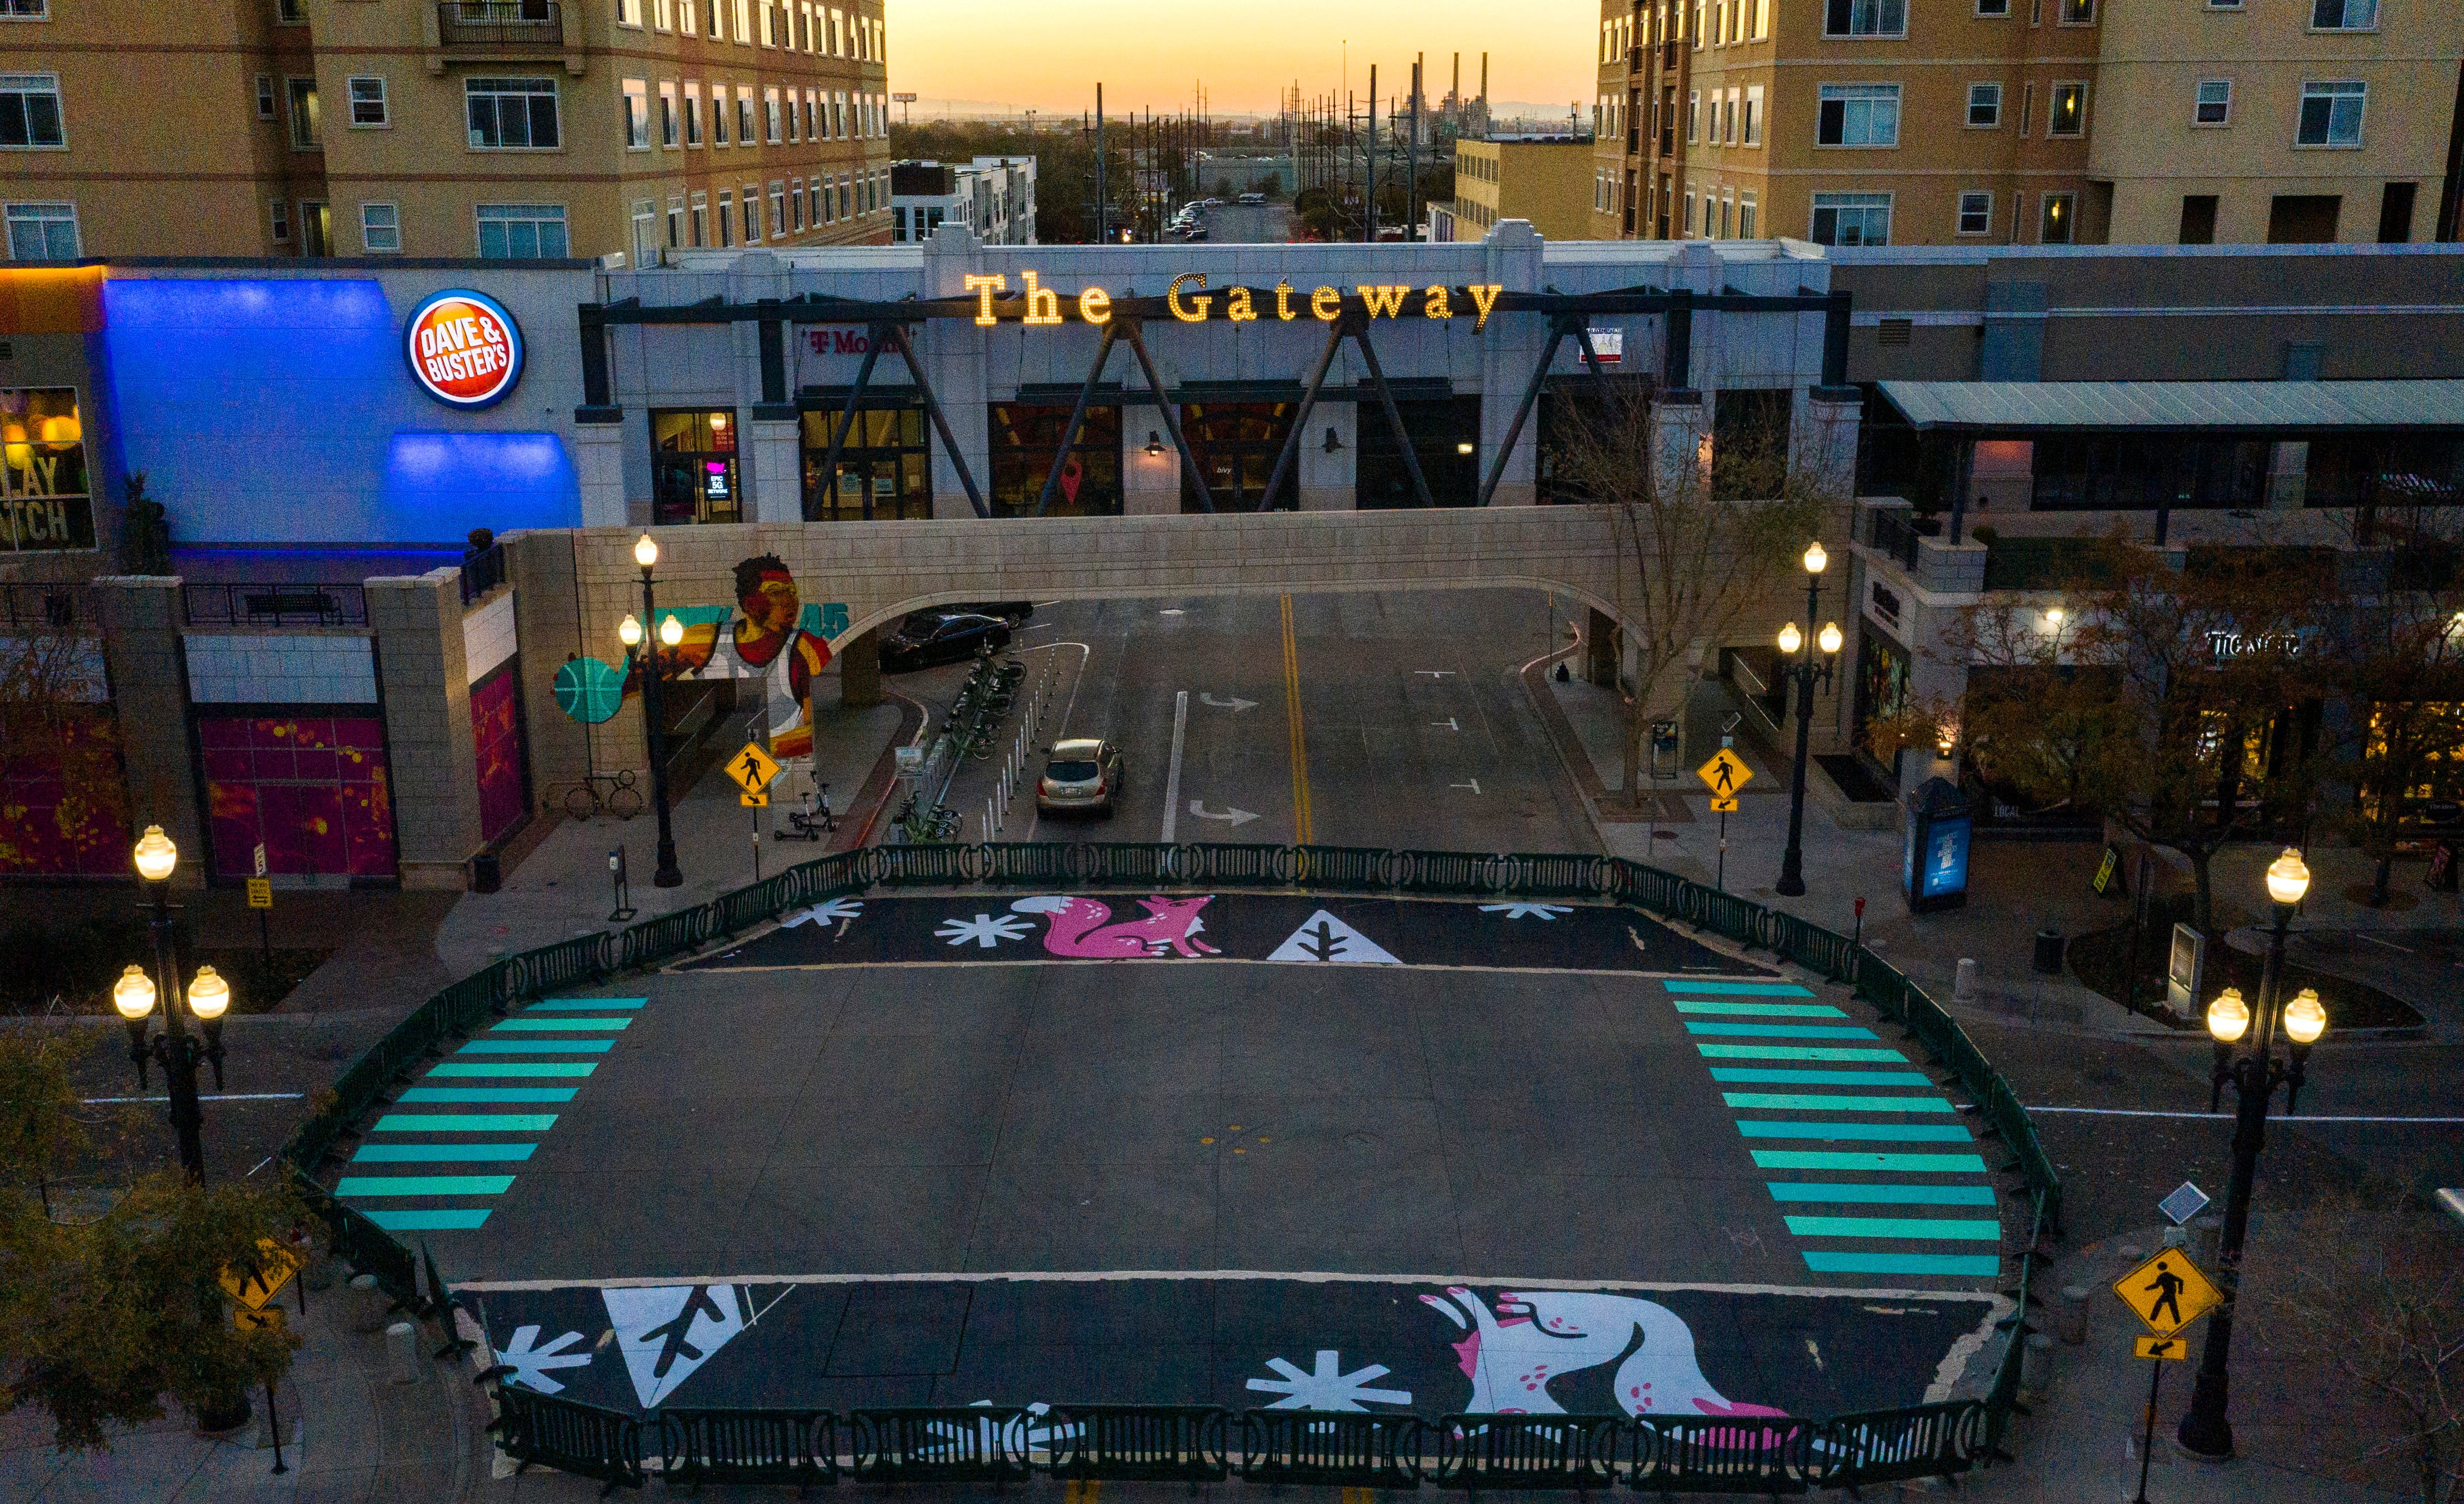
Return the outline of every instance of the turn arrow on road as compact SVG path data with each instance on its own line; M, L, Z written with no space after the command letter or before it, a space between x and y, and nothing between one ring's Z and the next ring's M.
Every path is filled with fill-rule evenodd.
M1253 708L1259 703L1235 696L1227 700L1219 700L1209 692L1201 692L1199 699L1202 704L1213 708L1229 709L1237 713Z
M1255 813L1242 810L1236 807L1229 807L1223 812L1209 811L1203 800L1193 800L1189 804L1189 813L1196 818L1228 822L1236 827L1259 817Z

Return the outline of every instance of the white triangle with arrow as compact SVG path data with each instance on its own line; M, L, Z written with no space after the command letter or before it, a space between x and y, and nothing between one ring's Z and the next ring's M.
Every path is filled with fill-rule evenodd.
M1270 961L1399 965L1399 959L1349 925L1320 908L1266 959Z
M608 1288L603 1292L619 1348L643 1407L655 1407L722 1346L751 1324L745 1290L731 1285L679 1285L655 1287Z

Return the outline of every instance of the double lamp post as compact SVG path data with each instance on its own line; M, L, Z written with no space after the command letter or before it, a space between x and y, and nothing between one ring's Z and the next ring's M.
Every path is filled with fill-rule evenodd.
M222 1085L222 1021L231 1002L231 988L210 966L201 966L186 990L180 988L167 887L178 860L177 847L159 825L148 825L134 848L134 863L147 893L156 974L150 978L142 966L130 964L112 989L114 1005L128 1026L130 1056L143 1089L149 1058L163 1066L180 1161L189 1181L202 1184L205 1175L197 1082L200 1062L211 1063L218 1092ZM162 1002L163 1034L151 1035L150 1023L159 997ZM189 1017L200 1026L202 1038L187 1033Z
M1784 623L1775 643L1783 658L1799 660L1788 671L1795 681L1797 723L1789 831L1781 873L1773 888L1778 894L1794 898L1806 894L1801 845L1814 695L1817 685L1828 685L1834 677L1844 637L1837 621L1826 622L1815 636L1808 636L1819 608L1820 579L1829 558L1819 540L1811 544L1801 558L1807 577L1807 630L1801 633L1793 621Z
M642 649L645 732L658 835L654 885L667 889L683 883L672 833L667 777L661 676L657 647L645 648L645 621L657 621L657 642L671 651L681 643L684 627L673 614L659 621L655 609L653 573L660 555L656 540L647 532L636 540L632 553L641 574L643 615L639 620L628 614L620 624L617 633L627 653L628 669L637 649Z

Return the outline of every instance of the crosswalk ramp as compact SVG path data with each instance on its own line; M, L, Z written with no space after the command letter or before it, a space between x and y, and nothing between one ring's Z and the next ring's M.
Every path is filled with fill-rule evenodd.
M561 1115L548 1109L573 1101L648 999L588 997L541 1000L501 1020L433 1066L374 1122L335 1187L335 1194L387 1232L475 1231L487 1223L495 1199L505 1194Z
M1809 1270L1827 1274L1994 1276L2001 1273L2001 1228L1987 1165L1955 1103L1903 1052L1804 987L1782 981L1719 981L1668 978L1661 983L1758 1168L1787 1175L1765 1183Z

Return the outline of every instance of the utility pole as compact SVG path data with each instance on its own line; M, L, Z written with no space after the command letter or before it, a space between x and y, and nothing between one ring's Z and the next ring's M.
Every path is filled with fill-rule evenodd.
M1421 120L1422 63L1417 57L1413 67L1412 82L1411 137L1407 151L1407 171L1406 232L1408 241L1419 241L1420 218L1419 207L1417 182L1418 161Z
M1096 158L1095 183L1096 198L1096 244L1110 243L1107 182L1103 85L1100 81L1096 85L1095 154Z
M1377 65L1372 64L1369 69L1365 149L1364 155L1366 190L1364 200L1363 243L1375 244L1376 237L1376 153L1378 148L1375 107L1377 100L1376 82Z

